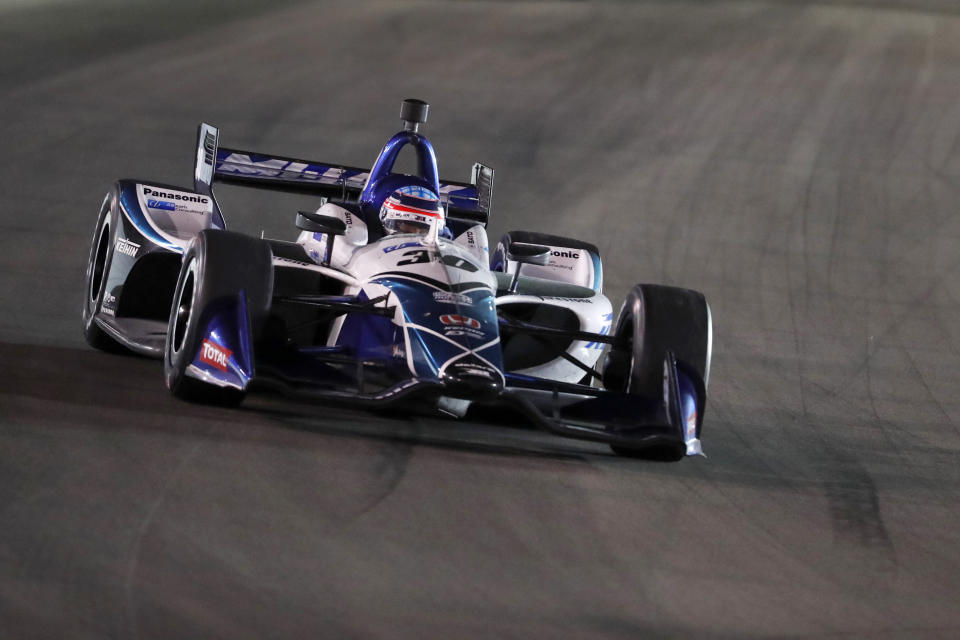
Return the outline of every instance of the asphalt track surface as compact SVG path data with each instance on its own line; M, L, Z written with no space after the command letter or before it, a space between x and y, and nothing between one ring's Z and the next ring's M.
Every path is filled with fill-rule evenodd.
M0 297L0 638L335 638L960 637L960 400L960 21L947 4L750 2L350 4L144 4L100 1L0 8ZM491 238L510 228L542 229L595 240L606 258L606 289L617 304L634 281L661 282L704 290L715 314L715 351L703 442L708 457L667 464L618 459L596 445L558 439L489 417L457 422L288 403L273 397L253 398L238 411L187 405L168 396L157 361L97 353L83 344L79 323L84 264L100 198L116 177L145 177L189 186L195 127L202 119L220 126L225 145L366 166L397 127L399 102L408 95L432 102L429 124L443 175L463 180L476 159L497 168ZM222 203L232 228L290 238L296 201L223 190Z

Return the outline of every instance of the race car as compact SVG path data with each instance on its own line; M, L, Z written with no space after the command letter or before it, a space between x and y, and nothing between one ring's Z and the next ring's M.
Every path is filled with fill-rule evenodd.
M588 242L532 231L509 231L490 251L486 229L491 209L494 170L477 162L468 183L439 179L434 148L421 131L430 106L410 98L401 105L402 130L389 139L369 170L221 147L218 129L206 123L199 125L193 188L127 179L117 181L101 204L88 260L82 320L86 341L98 349L133 352L162 359L167 388L180 399L237 406L249 392L270 388L321 402L355 403L376 408L390 405L462 418L472 406L512 406L535 425L561 436L604 442L622 455L671 460L700 453L712 344L711 310L701 292L647 283L634 286L616 317L603 290L602 260L597 247ZM284 242L228 231L213 188L216 183L315 195L317 208L294 215L299 237ZM400 151L413 149L417 170L410 174L393 170Z

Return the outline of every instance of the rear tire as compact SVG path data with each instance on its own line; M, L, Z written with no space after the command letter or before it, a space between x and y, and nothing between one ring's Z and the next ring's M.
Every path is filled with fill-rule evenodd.
M225 406L237 406L243 399L246 391L231 387L222 387L188 376L186 372L200 348L214 305L238 296L242 290L246 294L250 326L255 335L268 309L272 291L272 255L268 244L264 241L228 231L204 230L197 235L185 254L172 302L164 354L164 368L166 384L174 396L188 401Z
M114 192L110 191L105 198L101 207L91 244L87 265L84 292L84 303L82 313L82 326L85 339L90 346L100 350L116 353L126 352L125 348L108 335L95 321L95 317L103 302L114 251L114 231L117 220L113 213Z
M704 402L709 373L712 347L712 329L710 309L702 293L692 290L666 286L642 284L635 286L626 299L616 325L616 341L608 353L603 372L604 387L611 390L651 397L662 395L664 386L664 362L668 350L672 352L679 368L702 381ZM685 455L685 448L671 445L657 445L641 448L619 446L610 446L616 454L658 460L678 460ZM697 419L702 420L702 411Z

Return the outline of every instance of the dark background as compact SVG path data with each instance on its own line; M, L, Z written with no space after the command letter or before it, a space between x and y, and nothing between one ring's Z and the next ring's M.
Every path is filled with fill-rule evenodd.
M0 636L6 638L529 637L956 637L960 632L960 554L957 549L960 418L960 22L951 2L435 2L325 3L60 1L0 5L0 480ZM714 310L714 361L702 442L708 457L661 465L612 457L602 446L555 438L514 425L390 416L253 397L238 412L187 405L168 396L157 361L95 353L81 340L80 309L86 255L101 198L115 177L142 177L189 186L196 126L202 119L220 127L224 145L367 167L398 122L400 100L410 95L432 103L426 131L437 148L442 176L464 180L475 160L497 169L490 239L509 229L541 229L595 241L605 257L606 291L616 305L635 281L666 283L703 290ZM231 228L291 239L297 200L222 189L221 202Z

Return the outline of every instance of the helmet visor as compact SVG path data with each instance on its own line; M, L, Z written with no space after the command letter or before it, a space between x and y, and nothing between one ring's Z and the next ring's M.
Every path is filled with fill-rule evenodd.
M444 212L438 198L429 191L421 190L424 195L414 195L406 193L402 190L398 190L384 201L380 215L380 219L387 234L401 233L427 234L433 227L443 227Z

